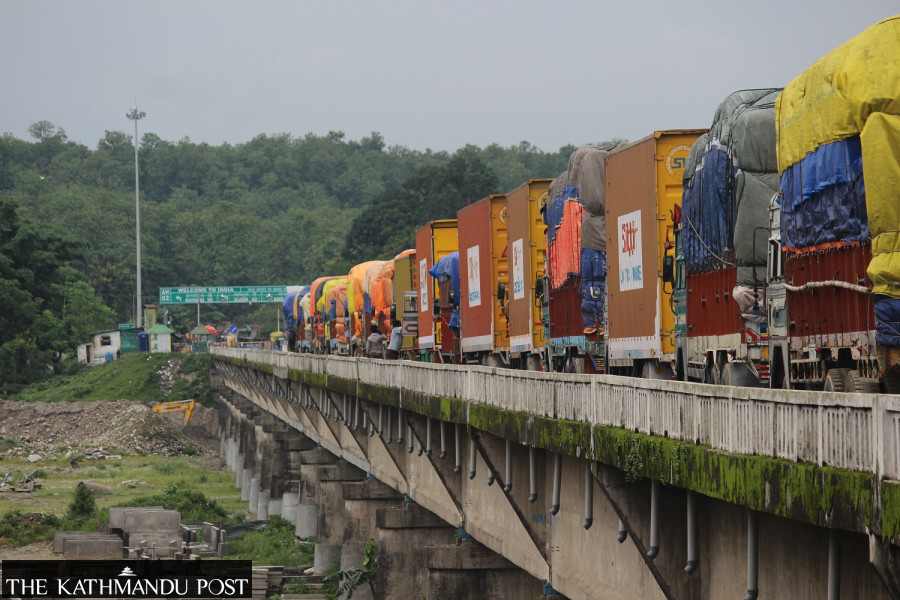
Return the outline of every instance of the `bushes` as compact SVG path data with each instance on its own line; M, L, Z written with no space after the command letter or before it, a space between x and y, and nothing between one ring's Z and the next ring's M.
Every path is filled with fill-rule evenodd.
M5 513L0 519L0 545L23 546L34 542L51 540L55 530L61 523L55 515L43 515L39 513L25 513L17 508Z
M229 521L228 514L215 500L209 499L200 491L181 488L175 485L169 485L162 494L139 497L119 506L161 506L166 509L180 511L182 521L188 522L192 521L225 522Z
M95 499L94 492L87 487L83 482L79 482L75 490L73 499L68 507L67 518L76 519L90 517L95 514Z
M260 531L249 531L236 540L230 542L229 550L233 558L250 559L259 564L275 564L287 567L295 567L313 562L314 542L306 540L297 540L294 536L295 526L290 522L276 515L271 515L265 528Z

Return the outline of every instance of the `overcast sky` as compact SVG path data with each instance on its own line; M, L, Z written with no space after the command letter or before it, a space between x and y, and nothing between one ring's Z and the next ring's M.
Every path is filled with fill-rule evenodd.
M149 1L0 0L0 130L29 141L28 125L44 119L64 128L69 138L93 149L108 129L134 133L124 113L136 103L147 114L138 133L153 132L165 140L241 144L262 133L301 135L339 130L352 140L380 131L388 145L452 151L468 143L512 145L527 140L545 151L618 137L635 140L659 129L707 127L720 100L734 89L784 86L815 60L878 21L899 11L896 0L701 0L697 1L587 0L488 0L252 1L205 0Z

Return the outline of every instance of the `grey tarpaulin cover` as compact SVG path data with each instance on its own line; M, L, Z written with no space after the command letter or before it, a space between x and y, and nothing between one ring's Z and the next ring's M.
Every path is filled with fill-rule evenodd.
M601 147L593 146L584 146L579 148L570 156L568 174L569 184L578 190L579 198L585 209L582 221L582 229L581 248L606 251L605 178L605 157L614 146Z
M769 203L779 186L775 145L775 116L774 107L779 91L773 91L740 109L736 114L732 126L731 152L735 170L734 192L736 217L734 231L734 245L738 285L761 288L765 275L768 232Z
M685 263L689 273L700 273L723 268L735 260L735 235L737 200L735 194L736 172L742 168L734 160L733 129L736 118L761 99L767 98L770 103L779 90L778 89L743 90L730 94L717 108L712 125L704 144L702 136L692 148L684 176L682 231L682 244ZM757 165L764 163L767 155L761 148L770 145L774 156L774 134L765 133L759 142L750 138L758 133L748 123L743 126L742 151L749 165L742 169L747 173L754 173ZM755 198L760 191L758 179L744 177L741 184L745 195L750 194ZM744 208L756 215L756 209L749 200L744 199ZM750 229L749 243L752 256L754 224ZM742 236L746 236L746 227L742 226ZM761 213L767 219L767 207Z

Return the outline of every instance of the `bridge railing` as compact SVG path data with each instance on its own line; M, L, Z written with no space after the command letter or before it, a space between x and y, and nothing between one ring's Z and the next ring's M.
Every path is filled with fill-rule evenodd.
M251 361L438 396L458 398L543 417L572 420L672 438L738 454L754 454L879 474L891 479L900 479L900 397L889 395L837 393L721 387L704 384L639 379L613 376L532 372L488 367L363 359L216 347L210 349L211 354L243 358Z

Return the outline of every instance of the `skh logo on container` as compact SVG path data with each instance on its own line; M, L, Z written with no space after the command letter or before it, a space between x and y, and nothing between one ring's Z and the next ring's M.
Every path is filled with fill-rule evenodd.
M4 560L2 575L2 598L148 598L169 597L192 598L252 598L252 561L211 560L193 561L148 561L140 560L124 561L14 561Z
M476 245L467 249L467 268L468 294L469 307L476 307L481 305L480 274L480 258L479 254L480 246Z
M619 268L619 282L621 291L643 289L641 222L641 210L618 216L619 244L618 250Z

